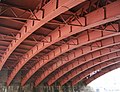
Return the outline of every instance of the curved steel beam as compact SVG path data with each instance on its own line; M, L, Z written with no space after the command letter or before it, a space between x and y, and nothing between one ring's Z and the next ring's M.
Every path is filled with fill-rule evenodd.
M58 37L59 31L57 30L57 36L54 35L54 40L52 38L52 42L49 43L52 43L54 41L54 42L59 40L55 40L55 39L59 38L61 40L62 37L66 37L76 33L79 31L79 32L89 28L92 27L103 24L109 21L109 22L115 20L120 19L117 17L118 18L114 17L109 17L112 16L120 16L119 15L119 13L115 13L119 11L117 11L113 13L112 14L112 15L108 12L107 13L106 11L107 15L111 15L109 16L107 16L107 18L104 20L103 21L104 16L102 15L105 15L100 13L101 12L105 13L103 12L103 8L101 8L97 10L92 13L91 13L87 15L86 16L88 26L84 27L75 27L77 26L72 27L72 32L70 26L66 25L66 26L60 29L65 30L66 30L63 34L63 31L60 31L61 37ZM16 67L12 73L11 73L9 78L8 79L7 84L9 84L17 73L22 67L22 64L23 66L26 62L27 61L28 61L31 57L32 59L31 54L28 54L25 56L26 60L25 59L20 62ZM96 19L92 22L90 21L92 20L88 19L96 13L98 13L102 14L99 16L95 16L98 18ZM40 46L38 46L34 48L34 50L32 49L30 53L34 53L34 55L37 54L36 51L38 52L40 52L38 51L42 49L39 49ZM111 4L106 6L106 9L110 9L109 8L114 6L114 5L118 6L116 4L120 3L120 2L115 2ZM78 23L77 21L75 21L71 23L75 24L76 22ZM49 44L48 43L44 43L47 45L44 45L45 47ZM41 43L40 45L42 44L42 48L43 50L43 43ZM50 40L50 35L49 37L46 38ZM33 71L30 73L34 72L34 70L30 70ZM76 31L78 30L76 29L82 29L80 30ZM56 32L51 33L53 34L53 33L55 34ZM38 63L37 66L39 66ZM108 18L109 18L110 19L106 19ZM52 36L53 38L53 35L51 35ZM97 22L98 21L100 22Z
M62 29L66 30L63 34L62 32L64 31L60 31L61 36L67 37L71 35L85 30L85 29L89 29L89 28L93 27L109 22L114 20L118 20L119 18L119 13L120 11L116 11L112 13L108 12L109 11L105 12L104 13L104 9L108 10L112 9L112 12L114 8L115 10L115 6L117 9L119 6L120 1L119 3L119 1L115 1L117 2L114 2L111 4L105 6L105 8L101 8L93 12L90 12L92 13L86 15L86 18L79 18L80 21L82 21L82 24L85 24L86 22L87 26L83 27L74 26L70 27L71 26L67 25L60 29L64 30ZM39 61L29 72L29 73L25 79L24 83L25 82L30 78L31 74L32 75L39 69L37 68L41 68L45 63L46 65L46 60L43 60L43 61L39 63ZM72 24L76 24L80 25L79 24L76 20L72 22ZM96 18L96 14L97 14L101 16L97 16ZM115 17L116 15L117 17L117 18ZM103 15L105 14L106 16ZM94 18L92 17L95 16Z
M81 47L77 49L70 52L69 54L62 58L62 60L57 60L57 62L52 65L50 65L52 66L48 68L47 66L47 69L42 73L44 74L39 75L41 76L37 78L39 79L37 79L35 84L37 85L39 83L49 75L57 69L65 64L70 62L72 60L82 56L88 54L92 52L98 51L99 52L98 50L101 50L105 48L108 48L115 45L120 44L120 43L116 37L109 37L109 38L102 40L102 38L100 42L92 43L94 45L92 46L96 45L96 47L89 46ZM51 80L50 78L50 81L54 81L52 79L54 79L54 76L53 75ZM109 42L111 42L106 44L106 41ZM58 72L56 76L59 75L59 74ZM100 46L97 46L98 44ZM92 34L91 36L93 37ZM56 78L58 77L55 77L55 79ZM113 40L114 38L114 42Z
M110 38L111 39L106 40L106 42L105 41L103 41L103 44L101 40L100 43L93 43L91 44L96 44L100 45L99 49L98 47L95 48L94 46L93 48L89 46L88 45L88 49L87 46L84 48L80 48L75 50L70 53L68 53L70 54L62 58L62 60L58 60L56 64L55 62L51 67L48 68L47 66L47 69L42 73L38 79L37 79L35 84L37 85L44 79L53 72L60 67L65 64L78 57L82 56L91 52L99 50L105 48L115 45L120 44L115 42L118 42L116 38L117 37L112 37L111 36L112 36L112 35L102 33L105 35L104 40L106 38L106 36L109 38L110 37L112 38ZM88 36L89 34L89 38L93 40L95 35L100 35L99 31L98 34L93 32L94 33L89 33ZM66 48L66 49L61 50L64 52L64 50L67 51L72 50L70 48ZM76 44L73 48L72 46L73 49L76 48ZM108 42L111 42L107 44L106 44L107 41ZM63 47L65 46L65 43L63 46L60 47ZM102 40L102 37L99 39ZM101 43L103 46L102 48ZM95 39L97 39L96 36ZM67 60L67 61L64 60L68 59ZM51 81L53 80L51 79L50 79ZM85 39L87 38L86 36ZM78 40L79 42L79 37ZM74 40L73 41L75 44ZM85 45L85 40L84 43ZM89 41L92 42L94 41ZM77 48L79 45L78 43L78 45ZM109 36L108 36L106 35L109 35ZM67 46L65 47L69 47ZM66 50L67 49L69 50ZM51 56L51 53L50 54ZM67 44L68 45L67 43L66 46Z
M41 8L44 10L40 10L35 14L40 21L35 21L35 22L30 20L26 22L28 23L24 25L21 29L19 34L17 34L16 38L19 40L13 40L6 51L6 53L4 53L1 59L1 63L0 68L1 69L5 63L7 59L10 55L20 43L35 31L43 25L52 19L64 12L77 5L81 3L86 0L59 0L58 2L55 0L51 0L51 1L47 3L44 7ZM47 47L56 42L64 38L64 34L61 33L61 37L59 37L60 33L59 35L59 31L57 28L56 30L52 32L52 33L45 37L43 38L45 39L50 43L40 42L36 45L29 51L24 55L23 56L25 57L22 57L17 65L12 72L8 78L7 83L7 85L9 85L17 73L31 58L38 53ZM33 17L34 19L34 16Z
M48 85L51 85L52 84L61 77L65 74L74 69L82 64L87 63L85 62L80 62L76 60L74 62L72 61L68 61L69 64L65 67L61 68L60 71L59 71L55 74L51 77L53 78L49 78ZM105 48L101 48L103 49L99 48L94 51L93 49L93 52L89 53L90 54L86 53L88 54L87 56L86 54L85 52L82 56L85 55L84 57L94 56L95 58L92 59L96 59L104 55L109 55L107 54L113 53L119 51L120 51L119 49L117 50L118 49L114 50L113 48L109 48L110 47L108 44L108 47L106 45ZM37 85L40 81L41 80L44 78L42 77L44 73L44 77L46 74L49 75L45 72L48 72L49 70L50 73L56 71L54 70L62 66L63 64L58 61L55 66L55 64L54 63L51 67L53 68L48 68L47 71L46 71L37 79L35 85L37 82ZM80 56L82 55L77 55L79 56L75 55L77 57L82 57ZM101 52L103 55L100 55ZM111 44L111 46L113 45L115 44ZM78 50L77 50L75 51L80 51ZM113 49L113 52L112 50ZM96 53L96 56L95 55Z
M87 85L88 84L99 77L109 72L118 68L120 68L120 63L116 63L118 64L114 64L105 68L104 68L100 71L92 76L87 78L88 79L84 79L83 82Z
M89 57L85 59L87 60L83 61L86 62L85 64L81 65L70 72L68 75L64 76L61 78L63 80L60 80L60 84L63 85L76 76L80 74L82 73L80 72L83 72L87 70L90 70L88 69L97 65L105 62L114 60L115 59L120 57L119 55L120 53L119 51L117 52L112 53L105 55L104 55L100 57L98 55L98 58ZM79 63L81 61L80 59Z
M114 62L110 62L108 63L104 62L103 64L99 64L99 65L89 69L90 70L88 70L84 72L80 75L79 75L70 82L72 83L70 84L75 85L80 81L86 77L91 73L95 71L100 70L115 64L120 64L120 60L118 58L118 60Z
M53 59L66 52L73 49L83 45L85 45L92 42L104 39L108 37L113 36L113 34L111 34L115 32L105 32L107 31L103 32L99 31L94 31L92 32L84 32L84 35L77 37L79 38L73 39L71 40L61 46L58 47L54 50L50 52L46 55L43 56L43 58L49 58L46 60L41 60L29 71L23 79L22 81L22 85L24 85L27 80L39 69L44 65L49 62ZM89 35L90 38L88 38L87 34L88 35L89 33L90 37ZM84 41L81 41L81 39L84 39ZM87 40L89 39L90 41ZM34 73L33 71L34 68ZM116 35L118 35L117 33ZM94 35L95 34L97 35Z

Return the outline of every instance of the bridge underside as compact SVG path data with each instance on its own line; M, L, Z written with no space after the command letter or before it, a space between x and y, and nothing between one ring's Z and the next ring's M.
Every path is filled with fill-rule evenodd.
M43 89L43 92L46 90L49 91L54 92L54 90L65 91L70 88L73 92L74 91L79 88L79 84L87 85L92 81L106 73L115 69L119 68L120 64L120 11L120 0L25 0L21 1L15 0L0 0L0 88L3 92L7 92L5 90L9 90L8 92L13 92L13 90L19 90L17 92L24 90L28 90L32 92L34 90L39 90Z

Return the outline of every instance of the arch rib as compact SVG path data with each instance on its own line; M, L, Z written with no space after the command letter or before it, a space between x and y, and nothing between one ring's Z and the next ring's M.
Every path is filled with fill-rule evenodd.
M83 27L73 26L72 29L72 33L70 27L71 26L67 25L59 30L66 30L63 34L63 31L61 31L61 38L58 38L61 39L62 38L63 40L62 36L67 37L73 34L83 31L92 27L93 27L106 23L111 21L118 20L119 19L119 15L120 11L112 12L114 13L106 12L108 16L107 16L105 20L104 18L104 11L103 10L105 9L101 8L87 15L86 16L87 22L86 20L87 26ZM29 73L27 77L24 79L27 80L30 78L31 74L32 75L40 68L44 65L46 64L45 61L45 59L41 65L41 62L37 63L28 73ZM117 9L119 6L118 6L120 3L120 2L116 1L118 2L115 2L109 5L106 5L106 9L109 10L109 8L113 10L115 9L115 5L114 7L115 4ZM79 20L83 20L83 24L85 24L85 19L83 18L79 18ZM98 14L97 15L99 15L99 16L93 18L93 16L96 16L96 14L96 13L100 13ZM74 24L75 24L79 23L76 21L71 22ZM118 18L115 17L116 15L117 17ZM58 41L58 39L56 40ZM94 19L91 19L92 18ZM32 70L33 69L35 70Z
M55 62L53 65L43 72L44 73L40 75L39 78L38 77L35 84L37 85L39 83L49 75L57 69L65 64L70 62L72 60L78 57L82 56L91 52L96 51L101 49L110 47L111 46L119 44L120 43L115 43L117 42L115 37L115 42L113 42L114 37L113 39L112 37L111 41L108 41L113 43L110 44L109 42L109 45L105 43L102 43L101 42L100 40L100 42L101 44L98 45L100 45L100 48L97 47L92 49L92 47L88 46L89 47L86 46L85 48L81 48L77 49L74 51L73 51L68 55L62 58L62 60L58 60L56 64ZM90 35L90 38L93 37L92 39L95 37L93 36L98 34L93 33L88 35ZM97 41L96 43L92 43L94 41L90 41L91 43L92 44L97 44ZM105 34L104 33L103 31L103 35L104 34L103 36L105 35L105 36L107 35ZM64 61L66 58L69 60L65 61ZM54 80L54 77L57 78L57 77L53 76L52 77ZM103 44L103 47L101 47L101 45L102 44ZM105 40L106 37L103 37ZM74 47L76 46L72 47L72 48L76 48ZM59 75L58 73L56 76ZM49 80L52 81L52 79ZM48 83L49 85L51 84L49 83ZM99 39L101 40L102 40L103 39ZM83 42L85 42L84 40ZM64 62L63 64L63 60ZM110 35L109 36L110 38ZM83 53L80 53L81 52Z
M67 63L71 62L70 61L79 57L82 57L84 55L89 54L89 53L98 51L99 52L98 50L105 49L103 48L108 48L115 45L120 44L120 43L115 37L115 42L113 42L113 37L112 37L107 40L105 39L100 41L99 45L103 44L102 45L104 46L97 47L93 47L93 48L89 46L88 46L81 48L81 47L77 49L72 51L66 56L61 59L63 60L58 60L57 62L52 65L50 66L52 67L46 68L48 69L44 71L37 79L35 83L37 86L41 81L42 83L43 78L44 79L49 75L60 67L66 64ZM56 77L62 73L57 73L54 77L53 75L51 80L50 78L50 81L53 81L54 78L58 78ZM112 42L107 44L106 44L106 41ZM93 45L98 43L96 42L97 43L92 43ZM47 83L50 85L51 85L51 83ZM65 67L68 69L70 68ZM62 67L61 71L63 69ZM91 36L93 37L92 34ZM73 65L75 65L74 63Z
M83 62L87 62L85 64L81 65L73 70L67 75L62 77L62 80L60 80L60 84L63 85L78 75L82 75L80 74L83 73L83 72L88 70L93 67L103 63L105 62L105 63L109 61L110 63L116 60L119 61L118 58L120 58L119 53L120 55L120 51L119 50L116 52L105 55L101 56L103 55L96 57L98 58L93 58L89 56L90 57L86 58L87 59Z
M49 56L49 59L47 60L45 60L45 65L48 61L49 62L53 59L62 54L68 51L83 45L85 45L92 42L97 41L100 37L100 41L102 38L101 39L102 33L100 31L94 32L96 31L88 33L92 36L90 36L92 40L89 42L88 43L88 39L89 38L85 37L84 41L81 42L81 39L83 39L84 35L82 36L77 37L79 38L73 39L71 40L59 47L49 53L42 58L44 58ZM24 85L27 80L41 67L38 67L38 64L39 62L39 65L43 66L42 65L41 63L42 61L43 60L39 61L26 75L23 79L22 81L22 85ZM106 32L105 30L104 35L108 35L113 33L115 32ZM97 39L96 40L97 37L95 36L94 35L95 33L98 37L99 38ZM70 45L71 43L75 43L75 45ZM33 72L33 68L35 72L31 73L32 70ZM85 32L86 37L87 35L87 33ZM103 38L105 38L104 36ZM98 35L97 34L98 32ZM36 68L37 67L39 68Z
M13 40L9 46L6 53L4 53L1 60L1 64L0 69L2 68L5 63L7 59L17 46L25 39L40 27L49 21L62 13L75 6L83 2L85 0L59 0L59 2L57 5L56 0L52 0L49 2L43 7L41 8L45 11L40 10L35 14L40 21L35 21L34 25L32 25L33 23L33 21L27 21L27 24L24 25L20 31L20 34L17 34L16 38L19 40ZM62 36L60 39L56 39L59 38L58 30L54 32L53 32L50 34L52 38L52 41L49 43L41 42L35 46L23 56L28 59L21 58L19 62L12 72L8 78L7 83L7 85L9 85L17 73L23 66L28 61L35 55L47 47L56 42L57 42L57 41L62 39ZM49 42L50 38L49 36L48 36L44 38L48 40ZM58 6L58 7L55 6L59 5ZM63 7L64 6L66 7Z
M87 85L88 84L99 77L109 72L118 68L120 68L120 63L116 63L118 64L114 64L110 66L103 68L102 70L90 77L87 78L89 79L84 79L84 81L83 82Z
M48 85L51 85L52 84L61 77L70 71L74 69L82 64L87 63L85 62L80 62L75 60L74 62L72 61L71 63L69 60L68 64L69 62L69 65L60 69L60 71L58 71L54 76L53 74L52 78L49 78ZM87 56L91 55L97 54L96 58L97 58L101 56L105 55L119 51L120 51L120 50L111 51L113 50L111 49L115 50L112 48L112 49L108 47L114 46L113 45L115 44L111 44L111 46L107 45L109 46L105 46L105 49L104 46L101 50L101 48L99 48L95 50L94 50L90 53L89 54L90 55ZM59 64L55 64L58 66L56 67L62 66ZM97 56L101 53L103 53L103 55ZM89 53L85 53L82 55L82 56L85 55ZM52 69L48 68L47 72L49 70L53 70ZM54 68L53 69L55 68L53 67L54 66L56 66L54 65L50 66ZM40 80L41 79L38 80L36 80L36 82ZM78 56L80 55L76 56L76 57L80 57ZM42 80L44 78L41 77ZM79 51L78 49L77 51ZM81 58L81 54L80 56Z
M91 73L98 70L101 70L108 67L113 65L120 64L120 61L118 60L116 61L111 63L110 61L109 64L104 62L104 63L89 69L89 70L86 71L81 74L83 75L79 75L70 82L72 83L70 84L75 85L80 81L89 75L88 73Z

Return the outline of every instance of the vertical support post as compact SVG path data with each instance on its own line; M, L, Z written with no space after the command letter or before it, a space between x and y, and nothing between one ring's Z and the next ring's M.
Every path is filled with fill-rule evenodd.
M52 85L52 92L54 92L54 87Z
M45 87L41 86L41 90L42 88L41 92L44 92L44 88Z
M36 88L34 86L33 88L33 92L36 92Z
M71 86L68 86L68 92L73 92L71 90Z
M63 86L59 86L59 92L63 92L62 87Z
M72 88L72 92L76 92L74 90L74 86L70 87Z

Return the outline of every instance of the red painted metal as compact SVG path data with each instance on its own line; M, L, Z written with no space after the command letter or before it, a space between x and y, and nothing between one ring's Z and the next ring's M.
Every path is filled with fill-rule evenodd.
M54 71L63 65L78 57L82 56L91 52L99 50L104 48L105 47L105 48L111 46L119 44L120 43L116 43L116 41L114 42L112 41L114 40L110 38L109 41L107 39L108 42L112 42L113 44L108 43L111 45L105 44L107 43L105 41L102 41L104 42L105 42L106 43L104 43L103 44L101 40L99 43L97 40L98 43L100 47L100 48L97 46L95 47L97 48L90 46L92 47L88 46L82 48L81 46L80 48L75 50L75 51L70 52L69 55L66 56L61 59L63 60L58 60L57 63L53 64L53 65L43 72L43 74L35 81L38 83L42 81L44 79ZM89 35L90 39L92 36L94 38L95 34L96 36L97 34L93 32L91 35L91 33L89 34L90 36ZM96 45L98 44L97 43L93 43L91 44ZM104 34L106 37L106 33L105 35L103 31L104 36L103 34L103 36L105 39ZM71 48L75 48L77 46L75 45L75 46ZM103 45L104 47L101 46L101 44ZM63 61L66 60L67 57L67 61ZM54 77L55 76L51 77L54 78ZM51 78L50 81L52 81ZM104 45L109 45L107 46ZM69 49L71 50L70 47ZM92 42L91 40L90 42Z
M94 52L98 55L99 55L99 54L101 50L105 52L103 53L107 53L107 51L102 49L107 48L107 50L115 49L113 48L108 48L118 44L120 44L119 41L116 40L116 38L115 38L115 42L113 42L113 38L109 38L107 39L102 40L99 42L93 43L91 44L96 47L89 46L81 47L77 49L70 52L69 54L62 58L62 60L59 60L46 70L42 73L44 74L40 74L42 75L37 79L35 84L38 84L49 75L57 69L65 64L70 62L70 61L79 57L81 57L87 54L90 54L93 55L90 53ZM61 76L58 72L57 74L52 76L52 80L51 78L50 81L55 81L57 77L54 76L59 76L57 75ZM64 75L64 69L62 68L60 72L62 71ZM106 41L109 42L111 43L106 44ZM99 46L95 46L97 43L99 44ZM70 69L70 67L66 67L64 68ZM47 83L50 85L54 82L50 83ZM100 44L101 42L102 46ZM98 53L95 52L97 52L98 50ZM77 64L72 64L75 65ZM67 72L66 70L65 72ZM119 43L116 43L117 42Z
M87 40L89 39L87 35L89 33L85 32L84 35L77 37L79 38L73 39L71 40L59 47L52 51L46 55L45 54L43 58L45 58L49 57L49 59L45 60L44 59L45 63L46 63L50 61L56 57L68 51L83 45L87 45L86 44L100 40L102 40L102 37L101 38L102 34L101 36L102 32L100 31L92 31L94 32L89 32L90 37L90 41ZM39 68L40 67L36 68L35 70L35 67L39 66L38 65L38 62L31 70L33 70L33 68L35 72L33 72L33 74L30 72L24 77L27 77L27 80L35 73ZM111 34L116 32L105 32L107 31L103 32L105 34L103 36L109 37L107 36L105 35L111 35L109 34L113 35ZM23 77L22 84L22 85L26 82L24 78ZM39 61L40 63L39 64L42 65L43 64L40 64L42 61L44 60ZM81 39L83 39L84 38L84 41L81 41ZM104 37L103 37L104 40L106 38ZM96 35L97 36L94 35L95 33ZM78 50L81 51L81 49ZM83 37L85 36L85 38ZM29 78L28 76L29 74Z
M31 13L28 11L27 10L24 10L20 8L14 7L15 6L7 5L8 4L2 3L0 2L0 5L2 7L2 11L0 11L0 18L5 17L5 16L2 16L2 14L3 14L8 11L11 12L13 16L17 17L18 15L23 14L21 16L22 19L23 17L29 17ZM17 13L19 14L17 15ZM15 22L16 20L14 20ZM23 13L24 13L24 14ZM6 16L7 17L7 16ZM19 21L18 21L19 22Z
M92 49L92 45L90 48L90 46L82 47L84 48L80 47L80 48L73 51L69 53L70 54L62 58L62 60L58 60L57 63L53 64L53 65L43 72L43 74L41 74L41 76L37 79L35 85L37 83L38 84L49 75L54 71L63 65L70 62L72 60L78 57L82 56L91 52L99 50L107 47L107 48L111 46L119 44L120 43L116 43L116 39L114 43L113 41L113 37L111 40L111 38L108 40L107 41L106 38L104 42L103 40L103 44L101 40L100 43L97 41L100 47L100 48L96 46L96 49L94 46ZM89 34L91 39L92 36L94 39L94 35L98 35L93 32L93 36L92 34ZM109 45L107 44L106 43L105 41L109 42L110 42ZM97 45L97 43L92 43L93 45ZM101 45L101 44L104 46L103 48ZM54 76L51 77L54 79ZM64 60L68 59L67 60L67 61ZM52 81L52 79L49 80ZM103 37L105 38L104 35ZM105 46L106 44L107 46ZM73 46L72 48L74 48ZM56 76L58 76L57 74ZM106 34L105 35L106 37ZM62 69L61 70L62 72Z
M89 69L89 70L84 72L84 73L81 74L83 75L80 75L73 79L71 82L72 85L75 85L79 82L86 77L91 73L98 70L101 70L110 66L120 64L120 61L118 60L114 62L112 62L104 63L100 65L96 66L93 68Z
M87 78L88 79L85 78L83 82L87 85L88 84L99 77L109 72L118 68L120 68L120 63L116 63L118 64L114 64L105 68L104 68L100 71L92 76Z
M101 8L97 10L87 15L86 14L86 19L87 21L86 22L88 26L83 27L73 26L72 28L72 32L69 25L67 25L59 30L65 30L66 30L63 34L62 31L61 31L61 35L60 39L62 36L66 37L76 33L92 27L106 23L114 20L118 20L118 17L117 18L112 16L120 16L119 15L119 11L116 11L112 13L108 12L109 11L105 12L108 13L105 15L109 15L105 18L107 19L104 19L104 15L105 11L104 13L103 8ZM25 81L24 82L28 80L31 75L32 75L40 68L44 65L46 64L46 60L43 60L43 62L40 62L35 65L29 72L29 73L25 79ZM116 8L117 8L120 2L117 1L117 2L111 4L106 6L107 11L109 9L109 8L113 10L115 9L115 4L116 6ZM97 15L100 15L95 17L97 18L93 17L95 18L92 17L96 15L96 13L101 13ZM75 21L71 23L75 24L79 24L78 23L77 21ZM81 19L80 17L79 21ZM78 29L80 30L75 30ZM116 5L117 3L118 5ZM113 7L114 5L114 9ZM84 20L83 22L85 22Z
M116 61L120 61L118 59L120 58L119 54L120 54L119 50L118 52L111 53L107 55L104 55L100 57L98 55L98 58L95 58L95 59L89 55L87 58L84 59L87 59L82 62L86 62L86 61L88 62L83 65L81 65L73 70L67 75L62 77L60 81L60 84L63 85L73 78L77 76L77 75L81 75L81 73L83 73L85 71L89 70L90 68L95 66L95 67L99 65L100 64L104 63L105 61L105 63L108 62L112 62L113 64L113 60L115 62ZM80 59L79 63L81 61Z
M79 63L80 60L75 60L74 62L70 62L69 60L69 64L65 67L61 68L60 71L59 70L56 74L51 77L53 78L49 78L48 85L51 85L52 84L61 77L65 75L67 73L74 69L82 64L87 63L84 61L83 63L81 59L81 63L80 61ZM87 53L84 53L85 57L84 55L85 59L87 56L92 56L96 58L92 58L94 59L99 59L97 58L101 57L105 55L109 55L107 54L113 53L119 51L119 47L117 50L117 48L115 49L113 48L109 48L109 46L107 47L106 45L105 48L99 49L101 48L97 48L100 50L93 50L93 52L92 52L87 55L85 54ZM53 69L54 69L55 64L53 66L51 66L52 67L54 67L51 69L52 68L48 68L47 72L48 71L50 70L50 73L52 69ZM56 63L57 67L61 66L61 65ZM40 79L40 76L38 81L37 79L36 81L37 83ZM78 58L80 56L81 58L81 55L78 55ZM41 75L41 81L43 79ZM44 71L44 76L46 74ZM100 55L101 52L103 55ZM111 50L113 49L113 51ZM82 59L84 59L83 57ZM96 53L96 56L95 55Z
M13 40L11 44L8 48L6 53L2 56L0 70L4 64L9 56L20 43L31 34L40 27L46 23L50 20L64 12L80 3L84 1L85 0L75 0L77 1L71 0L60 0L58 4L57 5L56 0L52 0L46 4L42 9L45 11L40 10L35 14L40 21L35 21L34 25L33 26L33 21L29 20L20 31L20 34L19 34L15 37L19 40ZM49 42L50 43L41 42L35 46L23 56L27 59L21 58L19 62L12 72L8 78L7 83L8 86L17 73L27 62L28 61L35 55L47 47L56 42L64 38L64 37L59 37L59 35L58 30L53 31L50 35L45 37L44 39L48 40ZM59 5L58 6L58 7L55 6ZM61 35L63 36L63 34ZM63 7L64 6L66 7ZM53 40L50 40L51 39Z
M119 55L117 59L114 53L119 54L119 49L120 45L120 39L119 41L120 35L119 31L120 29L120 10L118 10L120 4L120 0L108 0L104 1L98 0L67 0L40 0L36 1L32 0L25 0L21 2L14 0L12 2L9 0L4 0L0 5L0 61L1 59L0 65L1 73L5 69L10 71L8 75L7 85L15 82L16 80L15 76L20 72L22 73L21 78L22 78L21 83L22 87L27 81L29 82L34 81L36 87L39 83L44 85L44 84L48 83L48 85L52 85L55 81L62 82L62 78L66 77L70 84L69 78L75 83L77 81L77 77L80 76L83 81L87 80L89 78L93 75L91 68L98 69L95 67L100 67L105 64L101 63L105 62L109 63L119 59ZM79 73L80 67L82 68L80 74ZM70 78L70 73L74 78ZM101 59L103 62L97 62ZM96 70L95 73L101 72ZM115 56L115 59L111 59L114 57ZM71 74L75 74L75 76ZM110 58L108 57L113 56Z

